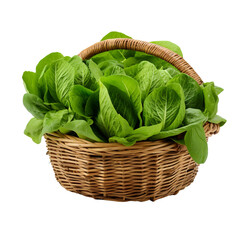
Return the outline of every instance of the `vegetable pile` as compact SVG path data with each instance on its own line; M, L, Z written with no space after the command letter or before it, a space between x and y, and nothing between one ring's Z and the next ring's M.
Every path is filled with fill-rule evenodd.
M69 57L56 52L50 54L41 60L36 67L36 72L23 72L23 80L27 92L23 98L24 107L34 116L27 125L24 133L36 143L40 143L43 134L59 131L64 134L70 134L94 142L117 142L130 147L138 141L170 138L178 143L186 145L191 156L198 163L204 163L207 157L208 149L203 126L206 121L224 125L226 120L217 115L219 96L223 89L216 86L211 82L200 85L193 79L162 59L140 52L129 50L113 50L96 55L88 60L83 61L79 56ZM160 45L173 51L182 56L181 49L173 43L165 41L151 42ZM114 38L131 38L123 33L111 32L105 36L102 40Z

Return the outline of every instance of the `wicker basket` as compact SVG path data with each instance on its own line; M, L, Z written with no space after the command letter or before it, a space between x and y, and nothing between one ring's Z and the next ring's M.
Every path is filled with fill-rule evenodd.
M198 165L191 158L185 146L176 143L170 140L166 139L154 141L146 141L138 142L133 146L127 147L117 143L93 143L73 136L60 134L60 133L45 134L48 151L55 174L56 178L63 187L68 190L74 192L97 199L102 199L120 201L142 201L151 200L153 201L166 196L176 194L181 190L192 183L198 171ZM79 55L83 59L88 59L98 53L115 49L127 49L141 51L161 58L167 61L184 73L188 74L201 84L202 80L186 61L182 57L167 49L151 43L130 39L111 39L96 43L83 51ZM219 133L219 125L206 122L204 127L207 138L213 134Z

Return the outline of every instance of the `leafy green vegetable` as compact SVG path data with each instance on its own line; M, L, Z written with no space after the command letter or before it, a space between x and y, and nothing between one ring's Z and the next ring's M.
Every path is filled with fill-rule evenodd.
M85 139L90 141L103 142L93 131L90 126L86 121L82 120L74 120L71 122L66 123L63 127L60 128L60 132L61 132L64 134L66 134L70 132L75 132L78 136L80 138Z
M28 136L35 142L40 143L43 134L59 131L65 134L72 134L80 138L95 142L116 142L128 146L134 145L137 141L168 139L186 145L191 156L199 164L205 162L207 155L207 144L203 126L207 121L223 126L227 120L217 115L218 105L219 100L218 95L224 90L211 82L205 83L199 86L196 81L186 74L182 73L174 66L162 59L142 52L122 49L116 49L100 53L87 60L83 60L78 56L69 57L57 52L52 53L43 58L37 65L36 72L24 71L22 78L27 92L23 97L23 103L26 108L34 117L28 123L24 132ZM176 44L166 41L155 41L154 43L170 50L182 56L182 51ZM118 38L131 38L125 34L117 32L111 32L102 38L102 40Z
M209 84L203 88L203 92L204 98L205 108L204 112L208 117L210 119L214 118L214 117L216 114L218 109L218 105L219 99L216 92L213 84Z
M166 86L157 88L150 94L148 96L144 102L144 106L143 111L144 122L147 126L156 124L161 123L163 124L163 130L169 130L179 127L182 122L184 118L185 112L184 96L183 91L180 85L181 84L173 83Z
M25 129L24 134L29 137L32 138L33 141L38 144L41 142L43 123L43 120L34 118L32 118L28 123Z
M181 74L175 75L172 79L168 81L169 85L171 83L179 83L183 89L185 98L185 102L186 108L196 108L203 109L203 95L201 87L198 84L195 80L186 74L182 73Z
M96 119L96 124L102 133L108 138L114 136L120 137L124 137L130 133L131 133L133 129L130 126L126 119L125 119L119 114L117 112L114 107L112 103L106 87L101 83L100 82L99 101L99 107L100 109L98 115Z
M113 75L115 76L103 77L102 76L101 80L108 89L111 99L112 102L115 108L121 115L127 119L131 126L135 127L137 119L139 120L140 127L142 125L141 112L142 112L141 95L140 88L137 82L137 81L130 77L122 75ZM130 116L130 120L129 118L128 116ZM118 96L115 95L118 94ZM123 111L120 110L122 109Z
M159 133L160 132L162 127L162 123L160 123L155 125L149 126L145 126L135 129L132 133L125 137L118 137L116 136L109 138L109 142L117 142L127 146L131 146L135 144L138 141L143 141L154 135Z
M186 131L194 126L204 122L207 120L206 116L200 111L202 110L189 108L190 109L186 109L186 111L182 126L179 126L181 127L170 130L164 130L157 134L151 137L150 140L157 140L166 138L176 136L182 133L186 132Z
M43 119L45 115L49 110L50 112L50 108L47 107L42 100L42 99L35 95L34 94L26 93L23 97L23 103L25 107L35 118L39 119Z
M215 115L214 117L208 120L208 121L212 123L219 124L221 126L223 126L227 121L227 120L218 115Z
M87 101L91 94L93 94L93 91L84 87L80 85L76 85L72 87L69 93L70 103L72 110L76 113L81 116L88 117L86 113L85 112L85 108Z
M202 125L201 123L199 124L194 126L187 131L184 138L184 141L191 156L196 163L201 164L205 162L207 158L208 152L208 147L204 130Z
M40 97L40 90L38 84L38 80L36 74L36 73L28 71L25 71L23 74L22 79L23 79L26 90L28 93L33 94Z

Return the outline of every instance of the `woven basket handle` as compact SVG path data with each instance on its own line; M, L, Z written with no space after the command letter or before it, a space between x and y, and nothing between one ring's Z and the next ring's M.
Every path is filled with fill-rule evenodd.
M79 55L83 60L88 59L97 54L103 52L111 50L119 49L123 49L139 51L144 52L148 54L153 55L162 59L168 62L174 66L180 71L187 74L197 81L200 85L201 84L203 83L201 79L197 73L194 70L182 57L168 49L155 44L143 41L131 39L117 38L119 39L110 39L99 42L96 43L82 51Z

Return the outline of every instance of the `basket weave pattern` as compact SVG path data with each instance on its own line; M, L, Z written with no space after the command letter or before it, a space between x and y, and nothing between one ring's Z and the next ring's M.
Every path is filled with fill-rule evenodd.
M120 201L142 201L151 200L153 201L166 196L176 194L183 189L192 183L198 171L198 165L191 158L185 146L176 143L170 140L166 139L155 141L147 141L137 142L134 146L128 147L122 145L118 143L93 143L73 136L57 133L44 134L50 158L55 174L56 178L63 187L68 190L74 192L97 199L102 199ZM203 83L201 79L188 63L180 56L174 53L169 50L151 43L130 39L112 39L97 43L86 49L78 55L83 59L87 59L96 54L104 51L116 49L128 49L142 51L161 58L169 62L181 71L191 76L200 84ZM207 138L219 132L219 125L206 122L204 128Z

